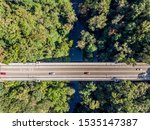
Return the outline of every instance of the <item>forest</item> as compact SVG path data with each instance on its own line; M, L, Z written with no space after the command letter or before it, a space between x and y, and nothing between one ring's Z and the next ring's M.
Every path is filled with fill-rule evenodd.
M101 61L108 62L125 62L129 64L134 64L137 62L143 62L150 63L150 20L150 0L93 0L95 1L89 0L85 0L79 7L80 13L80 19L82 19L83 23L86 24L86 29L82 31L81 35L81 39L79 40L78 45L84 52L85 60L90 60L91 62L95 51L98 61L103 62Z
M21 113L26 112L30 113L37 112L42 113L40 112L48 113L46 112L53 113L60 112L60 113L69 111L69 101L74 92L74 90L73 89L68 86L70 86L68 82L50 82L46 81L48 82L42 82L38 83L32 82L6 82L2 84L0 84L0 112L15 113Z
M70 47L72 46L72 41L69 41L68 34L72 28L76 18L70 2L65 0L13 0L15 1L7 0L0 0L0 33L0 62L8 63L15 62L34 62L38 60L47 59L66 57L68 56Z
M72 45L72 41L68 37L70 31L73 27L74 22L76 21L76 17L70 1L68 0L0 0L0 62L5 63L17 62L19 63L34 62L42 60L47 60L52 61L56 59L62 61L64 57L69 57L69 51ZM68 112L70 108L69 103L74 91L70 86L70 82L54 82L50 81L37 83L33 82L19 82L6 82L0 83L0 112L11 112L15 113L22 112Z
M124 62L128 64L135 64L138 62L150 63L150 0L80 0L81 3L78 4L78 15L75 10L73 0L0 0L0 63L21 63L43 61L41 62L70 61L70 51L74 43L74 39L70 39L70 35L75 26L76 22L80 22L84 28L80 33L80 37L77 41L77 47L83 54L83 62L92 62L96 59L97 62ZM0 112L19 113L33 112L54 113L65 113L70 112L71 107L70 105L75 95L75 91L70 81L43 81L39 83L35 82L15 81L13 82L6 82L0 83ZM73 112L84 113L86 112L91 113L125 113L129 112L133 113L150 112L150 82L144 82L119 81L121 82L78 82L79 94L81 101L76 104Z
M80 92L82 100L81 103L78 104L76 110L76 112L86 112L91 113L89 112L100 113L126 113L135 113L140 112L138 113L146 112L150 112L150 93L149 84L147 83L134 83L130 81L123 81L118 83L110 82L99 82L95 83L91 82L89 83L81 82L82 86L86 86L80 88Z

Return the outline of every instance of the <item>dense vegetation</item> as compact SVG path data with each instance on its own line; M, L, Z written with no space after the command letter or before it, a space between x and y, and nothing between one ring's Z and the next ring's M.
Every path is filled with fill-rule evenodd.
M72 8L70 0L0 0L0 62L6 63L15 62L34 62L38 60L49 59L60 59L64 57L68 57L70 49L72 45L72 41L69 41L68 37L70 30L71 30L76 19L75 14ZM5 82L0 84L0 112L68 112L70 108L69 105L70 99L74 92L74 90L70 88L70 84L66 82L42 82L38 83L32 82Z
M68 40L68 35L73 26L73 24L76 20L75 15L69 0L15 0L17 1L9 0L0 0L0 62L10 63L11 62L25 62L30 61L34 62L37 60L55 58L67 57L69 53L69 50L72 45L72 42Z
M87 27L86 29L82 31L80 40L77 45L84 51L85 58L92 61L93 59L94 52L98 53L97 54L98 61L110 61L131 63L140 62L145 62L150 63L150 20L149 22L150 14L150 0L93 0L84 0L84 3L80 5L80 16Z
M148 84L144 83L133 83L129 81L123 81L119 83L115 83L111 82L109 83L104 82L90 83L84 84L86 83L81 83L86 87L81 87L81 92L80 90L82 101L77 107L77 112L107 112L105 113L112 112L133 112L150 112L150 89Z
M66 82L42 82L38 83L30 82L6 82L2 84L0 84L0 112L45 112L68 112L69 110L69 105L68 103L71 96L73 95L74 91L74 90L69 87L68 88L69 84Z
M62 58L69 57L69 52L73 42L69 38L70 32L73 28L74 24L77 20L70 0L0 0L0 62L6 63L15 62L35 62L39 60L48 61L52 61L56 60L62 61ZM95 56L99 62L124 62L128 63L145 62L150 63L150 0L84 0L79 6L79 15L78 19L83 25L84 29L81 33L80 39L78 39L78 47L83 51L84 57L84 61L94 61ZM34 82L5 82L0 84L0 112L69 112L69 104L74 93L69 82L63 82L42 82L38 83ZM75 112L150 112L150 90L149 83L124 81L116 83L112 82L80 82L81 87L80 94L82 101L76 107Z
M150 63L150 14L150 0L84 0L82 4L80 4L79 9L80 15L80 19L85 28L81 33L80 41L79 39L78 43L78 47L84 52L84 61L94 61L96 56L97 61L104 62L125 62L129 64L134 64L137 62L143 62ZM82 102L77 105L76 112L150 112L150 92L149 83L138 83L127 81L123 81L118 83L110 82L106 82L86 83L81 83L81 93Z
M80 19L86 28L81 32L81 37L78 43L78 47L84 52L84 61L92 61L96 59L101 62L125 62L130 64L134 64L137 62L143 62L150 63L150 15L150 0L92 0L86 0L79 6L80 12ZM82 82L80 94L81 94L82 102L77 105L76 112L139 112L150 112L150 92L149 83L139 83L127 81L123 81L118 83L110 82L83 83Z

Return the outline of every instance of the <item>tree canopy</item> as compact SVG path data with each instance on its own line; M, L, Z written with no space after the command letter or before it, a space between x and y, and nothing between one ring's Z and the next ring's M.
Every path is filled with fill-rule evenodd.
M77 106L77 111L86 112L102 112L111 113L122 112L126 113L129 112L133 113L142 112L150 112L150 89L148 84L146 83L133 83L130 81L123 81L118 83L108 82L98 82L94 84L95 83L87 83L86 85L84 82L80 92L81 94L82 101L80 105Z
M69 101L74 92L74 90L69 87L69 83L65 82L42 82L38 83L32 82L6 82L2 84L0 84L0 112L18 113L19 112L52 112L68 112L70 107L69 106Z
M0 0L0 62L10 63L11 62L27 62L31 61L34 62L37 60L49 58L58 58L68 56L70 47L72 46L72 42L68 40L68 35L73 26L76 19L73 9L69 0L34 0L10 1Z
M73 9L70 0L8 0L0 0L0 62L6 63L17 62L35 62L42 59L58 59L64 57L68 57L70 49L72 45L72 41L70 41L68 36L76 20L76 17ZM70 108L69 105L70 99L74 92L74 90L70 88L70 84L67 82L42 82L38 83L32 82L4 82L0 84L0 112L63 112L68 112Z
M150 15L150 1L148 0L95 0L93 1L89 0L85 0L80 6L80 16L86 25L87 27L84 32L85 33L82 33L80 41L78 43L80 48L84 51L85 55L85 59L89 59L89 60L93 59L93 51L88 51L87 49L89 45L95 46L97 49L94 50L98 52L97 53L98 61L106 61L110 62L111 61L131 63L142 62L150 63L150 55L149 51L150 45L150 23L149 19ZM89 40L90 39L97 39L93 41L95 42L88 41L83 38L88 35ZM85 52L91 53L90 55Z
M69 0L0 0L0 62L4 63L35 62L41 60L46 60L51 61L55 59L57 61L65 57L69 57L69 52L72 47L73 42L78 41L78 44L74 49L79 51L79 48L83 53L84 61L94 61L96 56L97 62L124 62L130 64L134 64L137 62L143 62L150 63L150 0L86 0L78 1L74 4ZM71 84L66 81L62 81L56 82L46 81L38 83L34 82L23 82L6 82L0 83L0 112L69 112L69 104L73 95L75 90L71 88ZM80 82L81 89L80 91L81 101L76 107L75 111L80 112L150 112L150 88L148 82L140 82L122 81L117 83L111 82ZM79 30L75 28L72 34L70 33L73 27L81 28L83 24L83 29L80 34L78 34ZM73 39L74 35L78 35ZM77 23L74 25L77 20Z

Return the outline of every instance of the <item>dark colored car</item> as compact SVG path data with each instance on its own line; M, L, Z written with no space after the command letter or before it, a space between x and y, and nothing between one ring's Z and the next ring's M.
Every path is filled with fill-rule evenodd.
M85 75L89 75L91 73L89 72L84 72Z
M0 72L0 75L6 75L6 72Z

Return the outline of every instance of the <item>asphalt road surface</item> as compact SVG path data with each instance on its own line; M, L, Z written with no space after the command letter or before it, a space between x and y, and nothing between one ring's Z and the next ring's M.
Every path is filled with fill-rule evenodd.
M56 80L60 80L81 81L114 81L116 82L122 80L129 80L138 81L150 80L149 69L150 69L150 65L142 63L136 63L138 64L134 66L132 65L127 65L123 63L25 63L27 64L19 63L12 63L7 65L3 64L0 64L0 82L5 81L18 81L16 80L25 81L35 81L40 82L38 81Z

